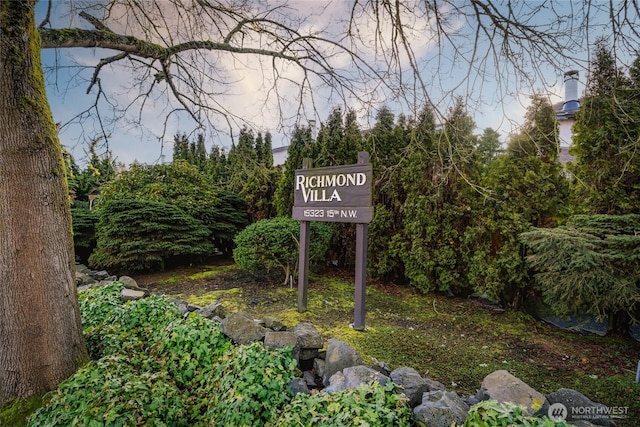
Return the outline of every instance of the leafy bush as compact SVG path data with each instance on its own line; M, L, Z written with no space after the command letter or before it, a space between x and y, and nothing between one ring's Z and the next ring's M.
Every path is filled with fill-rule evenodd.
M92 361L60 385L58 389L45 396L46 405L36 411L29 420L28 426L36 427L79 426L129 426L142 425L165 426L190 426L181 392L164 372L139 372L130 362L130 358L126 356L109 356L96 361Z
M501 403L494 400L486 400L472 406L462 427L509 427L513 426L532 427L567 427L571 425L564 422L556 422L545 416L540 418L533 416L527 416L523 414L523 409L512 403Z
M173 303L160 296L153 296L135 301L122 302L119 296L121 291L124 287L121 283L115 282L108 285L90 289L80 294L79 298L83 329L89 353L93 360L108 355L126 354L131 357L132 363L136 363L141 361L137 354L146 352L153 343L158 340L161 332L167 325L182 317Z
M227 355L223 357L212 379L218 393L213 394L208 413L208 417L212 420L212 425L218 425L227 427L244 426L251 427L267 425L275 419L291 398L286 389L289 382L293 379L297 363L292 355L291 347L275 350L268 350L259 341L249 345L237 347Z
M45 405L29 422L34 426L80 425L94 426L130 425L179 426L205 426L209 424L208 412L211 395L217 393L213 376L220 357L230 351L231 341L224 336L216 323L195 314L183 319L173 303L160 296L153 296L135 301L122 302L119 297L123 284L117 282L81 292L79 296L80 308L88 348L93 360L46 398Z
M213 253L215 248L211 241L209 229L198 220L188 215L177 207L166 203L135 200L122 200L102 204L99 210L99 219L97 229L97 247L89 259L89 263L92 267L118 271L163 270L165 263L172 258L189 258Z
M162 360L163 366L171 375L179 387L193 385L202 386L206 385L206 374L212 373L218 359L231 350L232 346L230 339L223 335L219 325L199 315L192 314L185 319L171 323L162 330L158 340L158 344L154 349L153 354L158 360Z
M317 393L312 395L298 394L284 410L273 426L284 427L311 426L321 427L346 426L364 426L373 427L410 426L413 419L412 411L408 406L404 395L397 393L397 386L390 382L383 386L375 382L370 384L362 385L355 389L349 389L334 393Z
M236 247L233 253L234 259L241 268L254 272L264 270L268 271L279 268L283 270L286 282L298 262L299 251L300 223L289 217L278 217L276 218L262 220L250 225L237 235L235 241ZM331 228L324 223L312 222L310 226L310 238L309 259L310 263L317 262L323 259L326 252L331 235Z

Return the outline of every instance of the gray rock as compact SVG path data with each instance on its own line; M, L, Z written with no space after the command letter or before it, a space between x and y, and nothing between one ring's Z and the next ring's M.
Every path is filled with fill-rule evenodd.
M286 328L284 324L274 317L266 316L263 318L264 326L267 328L271 329L275 331L282 331L286 330Z
M446 388L441 382L428 378L424 378L425 382L427 383L428 391L442 390L446 390Z
M345 377L342 372L337 372L331 376L327 383L325 383L326 387L325 387L322 392L331 393L344 390L346 387L345 383L346 381Z
M87 289L93 285L98 283L99 282L92 277L92 276L87 273L80 271L76 271L76 276L75 283L76 281L76 286L80 288Z
M383 386L391 379L377 371L363 365L354 366L345 368L342 372L345 378L345 388L356 388L362 384L367 384L376 381Z
M303 322L295 326L292 331L299 339L301 349L321 349L324 345L324 340L322 336L316 328L310 323Z
M324 384L327 385L332 375L348 367L362 365L362 359L359 353L354 348L339 340L335 339L329 339L327 349L325 360L325 371L323 377Z
M213 302L206 307L195 310L195 313L200 315L206 318L211 319L216 316L222 319L226 318L226 311L223 306L221 302Z
M449 427L454 423L456 425L463 424L467 416L469 409L468 405L454 392L439 390L423 393L422 403L413 410L415 419L420 422L429 427Z
M577 421L585 421L592 424L602 426L616 426L615 422L610 417L608 413L608 408L602 404L594 402L582 394L572 389L562 388L546 396L550 405L559 403L565 406L568 412L566 421L572 424Z
M319 357L319 353L318 349L301 349L300 352L299 360L304 361L315 359Z
M266 329L264 340L265 347L272 349L276 349L283 348L289 346L293 346L292 353L294 358L298 360L300 351L298 338L293 333L285 331L273 331L269 329Z
M103 270L99 271L92 271L91 274L93 278L99 281L106 280L106 279L111 277L107 271Z
M190 313L188 309L188 305L185 301L176 299L169 298L169 301L173 303L179 311L183 317L186 317Z
M145 298L148 294L144 291L142 290L138 290L123 288L120 294L120 299L123 301L128 301L137 300Z
M77 274L78 272L89 275L92 273L92 269L91 271L86 265L82 264L75 264L75 269Z
M407 367L400 367L391 372L390 375L391 380L396 384L401 386L401 391L409 398L409 406L413 408L419 405L421 401L424 392L430 391L426 381L415 369Z
M134 279L129 276L122 276L117 280L120 282L124 284L126 288L133 289L140 289L137 283Z
M321 378L323 378L325 373L325 368L326 364L324 360L319 358L315 358L313 361L313 368L316 374L317 375Z
M492 399L501 402L510 402L523 407L527 410L524 412L528 415L532 415L541 408L547 408L545 396L505 370L498 370L486 376L482 383L481 388L476 396L480 400Z
M316 378L314 374L309 371L305 371L304 370L302 379L303 379L308 387L316 387Z
M304 380L301 378L295 378L295 379L291 381L288 385L288 389L292 395L296 396L295 395L300 393L309 394L310 394L310 391Z
M383 375L390 376L392 370L391 369L387 363L379 361L374 358L373 360L374 360L371 366L371 368L383 374Z
M260 341L264 339L267 329L256 324L253 319L244 313L239 312L234 313L222 320L221 325L222 332L237 344L241 345L250 343L256 341Z

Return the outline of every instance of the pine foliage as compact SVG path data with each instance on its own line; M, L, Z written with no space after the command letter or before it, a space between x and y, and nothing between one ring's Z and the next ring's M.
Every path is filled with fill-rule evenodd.
M86 261L96 245L96 225L98 218L94 211L80 207L73 207L71 210L75 255Z
M616 322L619 316L637 318L640 302L640 236L636 234L640 229L640 215L615 216L611 215L598 215L596 216L578 216L571 218L567 225L553 229L535 229L520 235L521 240L530 248L530 254L527 258L528 263L536 272L535 277L545 301L560 315L589 314Z
M209 238L209 231L203 223L187 214L176 206L163 202L132 200L118 200L104 204L99 211L97 239L97 247L89 259L92 268L106 269L115 272L124 272L150 270L162 270L168 262L174 262L178 260L189 260L195 257L212 254L216 250Z

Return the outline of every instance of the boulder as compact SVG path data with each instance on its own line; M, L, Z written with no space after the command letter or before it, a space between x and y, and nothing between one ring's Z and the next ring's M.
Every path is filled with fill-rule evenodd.
M371 366L371 368L383 374L384 375L389 376L392 370L387 363L380 361L379 361L374 358L373 357L373 362Z
M538 411L542 410L546 411L548 407L545 396L505 370L498 370L486 376L482 383L481 388L476 395L478 400L483 400L492 399L501 402L510 402L525 408L526 415L532 415Z
M221 302L213 302L206 307L195 310L195 313L212 320L215 316L223 320L226 316L226 311L223 306Z
M459 425L463 424L467 416L469 409L468 405L454 392L441 390L424 393L422 397L422 403L413 409L414 416L417 421L421 422L430 427L449 427L452 425Z
M264 327L268 328L274 331L282 331L286 330L286 328L284 324L277 319L273 317L267 316L263 317Z
M93 285L98 283L98 281L94 279L91 275L85 272L76 270L75 277L76 286L82 290L87 289Z
M310 390L305 382L302 378L295 378L289 383L287 387L291 394L295 396L297 394L302 393L306 394L310 394Z
M298 339L292 332L282 331L273 331L269 329L266 329L264 340L265 347L272 349L276 349L283 348L289 346L293 346L292 353L294 358L298 360L300 351Z
M346 382L345 377L341 371L331 376L327 382L325 383L326 387L322 391L327 393L331 393L340 391L346 389L345 381Z
M253 319L243 312L234 313L222 320L221 325L222 332L238 345L248 344L255 341L260 341L264 339L267 329L257 324Z
M339 340L335 339L329 339L325 359L325 371L323 377L323 381L325 385L329 386L329 381L332 375L348 367L362 365L362 359L359 353L354 348Z
M348 367L343 370L342 373L345 379L345 388L356 388L362 384L367 384L375 381L384 386L390 379L386 376L375 370L363 365L355 365L357 366Z
M315 358L313 361L313 368L316 374L317 375L321 378L323 378L325 373L326 362L324 360L319 358Z
M561 404L567 409L567 415L565 421L572 424L579 421L586 422L596 425L603 426L616 426L615 422L609 417L609 408L605 405L594 402L582 394L572 389L562 388L546 396L550 405Z
M391 372L390 375L391 380L396 384L401 386L401 390L408 398L408 403L411 408L418 406L421 402L422 397L425 392L430 391L426 381L415 369L407 367L400 367Z
M137 300L145 298L147 296L147 292L143 290L137 290L125 288L121 290L120 297L121 301L126 301Z
M322 336L316 328L310 323L304 322L300 323L293 328L292 332L299 338L300 348L304 350L309 349L321 349L324 345L324 340Z
M424 379L427 384L428 390L426 391L445 390L446 390L446 388L441 382L428 378L425 377Z
M135 280L129 276L122 276L118 278L119 282L123 283L126 288L133 289L141 289Z
M354 389L363 384L367 384L376 381L382 385L386 384L391 379L377 371L363 365L358 365L345 368L344 370L334 373L325 383L326 386L323 390L323 392L331 393L344 390L349 388Z

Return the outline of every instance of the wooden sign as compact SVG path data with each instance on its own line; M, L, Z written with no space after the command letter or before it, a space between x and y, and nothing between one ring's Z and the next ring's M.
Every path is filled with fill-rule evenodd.
M370 223L373 217L372 196L372 167L370 163L310 169L300 169L295 171L293 218L302 221L342 222L355 223Z
M311 159L304 159L303 168L295 171L293 218L301 221L300 226L300 239L298 293L298 311L302 312L307 310L307 296L308 282L310 221L337 222L356 223L356 251L354 317L353 329L365 330L366 263L367 255L367 224L373 219L372 194L372 169L367 152L358 152L358 164L352 165L311 169Z

